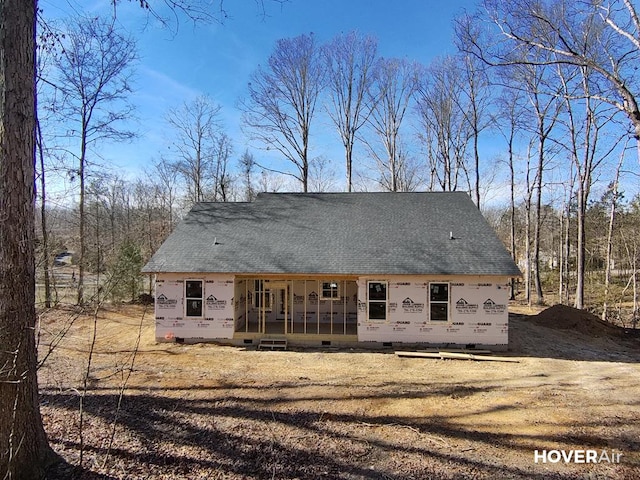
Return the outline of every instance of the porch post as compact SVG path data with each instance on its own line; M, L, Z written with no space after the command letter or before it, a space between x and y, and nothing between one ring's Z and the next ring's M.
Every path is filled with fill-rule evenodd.
M248 331L249 323L249 311L248 290L248 286L249 282L246 278L244 282L245 284L245 333L249 332Z
M305 335L307 332L307 281L305 278L304 283L304 291L303 312L303 331Z
M285 297L283 302L284 304L284 334L287 335L288 333L288 285L285 281L284 292Z
M317 303L316 307L317 319L317 334L320 334L320 302L321 294L320 285L320 281L318 278L316 281L316 289L317 297L316 295Z
M347 301L346 303L347 298L346 294L347 290L346 288L347 284L347 280L343 280L342 299L343 297L343 335L346 335L347 331Z

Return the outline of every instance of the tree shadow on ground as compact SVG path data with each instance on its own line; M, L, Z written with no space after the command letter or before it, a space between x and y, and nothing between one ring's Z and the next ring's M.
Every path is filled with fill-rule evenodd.
M327 409L332 398L317 399L312 410L303 410L273 399L271 404L249 397L226 395L224 391L200 392L197 399L186 389L184 395L138 394L126 396L118 412L119 395L95 392L85 398L84 409L86 415L83 439L85 469L70 470L68 465L51 472L49 479L72 478L93 480L119 478L316 479L437 479L464 478L563 479L583 478L571 470L563 471L538 470L534 466L510 465L508 459L495 457L497 449L508 449L515 455L531 455L536 448L551 443L558 445L572 444L576 440L560 436L513 432L506 434L476 431L443 417L399 417L386 415L341 413ZM46 406L45 419L60 422L66 418L68 423L49 430L51 444L70 462L77 462L80 446L77 427L78 396L71 393L45 393L42 398ZM583 434L578 440L582 446L600 446L603 440ZM625 437L618 442L628 451L640 450L640 442ZM429 395L445 398L451 395L451 389L429 391ZM111 424L117 418L113 445L108 449ZM378 400L385 401L394 395L382 394ZM638 471L639 465L631 465L629 473Z

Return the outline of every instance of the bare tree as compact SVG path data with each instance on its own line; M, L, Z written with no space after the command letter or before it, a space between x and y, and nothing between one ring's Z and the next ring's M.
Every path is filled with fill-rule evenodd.
M404 59L380 59L376 62L374 80L369 92L368 102L374 107L368 120L383 148L384 154L380 155L370 142L367 146L382 170L383 177L382 181L386 189L393 191L400 191L402 187L400 175L406 172L407 165L402 163L408 158L401 145L401 127L413 96L416 91L419 71L417 64Z
M426 152L432 179L432 188L436 183L442 191L454 191L459 189L462 180L466 180L466 188L471 189L467 161L467 147L473 135L472 124L466 119L466 114L461 107L460 97L464 95L463 76L460 64L451 56L435 59L422 77L416 92L417 108L420 128L419 137Z
M637 63L640 58L640 40L636 37L640 24L636 5L627 0L613 0L605 2L573 2L566 0L541 1L532 3L521 0L484 0L484 13L475 18L461 17L456 24L459 36L465 40L463 49L490 64L499 66L522 65L533 67L554 67L563 90L553 95L562 95L567 109L566 119L569 155L575 167L577 191L577 276L575 305L582 308L584 302L585 234L584 219L594 170L611 151L609 146L600 149L597 144L602 141L602 128L614 118L612 112L603 116L606 103L625 114L633 126L640 160L640 113L638 109L637 98L640 88L636 72ZM480 26L492 24L496 27L492 32ZM577 117L577 104L585 113Z
M174 165L165 159L162 159L154 163L151 176L156 178L155 184L158 185L156 189L158 193L157 197L160 202L160 209L163 220L161 224L161 235L168 235L175 225L176 217L175 213L177 194L177 187L176 170Z
M564 186L563 204L559 213L560 220L559 225L561 234L559 250L559 282L558 295L560 303L569 304L569 296L570 262L569 260L571 251L572 239L572 213L574 209L575 174L573 164L571 164L569 170Z
M593 74L584 67L564 66L558 65L556 71L562 89L561 93L565 104L565 119L562 123L566 128L568 141L559 142L565 148L575 167L577 186L577 251L575 308L584 308L586 237L585 223L588 203L595 172L616 146L618 142L614 139L604 148L602 131L615 114L608 105L597 99L592 90L598 86L593 84Z
M241 169L242 179L244 186L244 201L253 201L256 195L256 190L253 177L255 162L254 156L247 149L240 158L239 163Z
M335 183L335 170L328 159L324 156L320 156L312 159L310 163L310 173L309 177L310 191L315 192L327 192L333 190Z
M47 193L48 167L47 160L51 153L48 147L45 133L48 126L55 121L52 108L44 108L36 109L36 129L35 133L36 143L36 156L37 160L36 173L37 186L36 187L37 195L40 205L40 228L41 242L40 246L41 258L39 263L42 267L45 292L44 304L46 308L50 308L52 303L52 291L51 287L52 279L50 266L52 257L47 212L48 200ZM46 31L39 34L38 40L40 53L36 59L36 94L39 99L43 99L47 84L42 78L42 72L46 71L52 58L50 54L54 51L59 39L54 32L50 32Z
M494 23L501 38L488 43L486 36L474 37L472 29L466 29L469 51L491 64L501 65L525 62L538 65L567 64L585 68L594 75L602 79L609 88L599 93L599 98L609 103L626 115L633 128L640 162L640 109L638 103L640 87L637 77L637 64L640 59L640 17L636 3L630 0L586 1L563 0L541 1L533 3L527 0L483 0L485 15L477 21ZM528 55L525 59L520 53L524 51L537 51L542 55Z
M624 160L624 155L625 149L623 149L616 168L614 178L610 184L609 189L611 193L611 201L608 230L607 236L606 249L605 275L604 290L604 298L601 316L602 320L607 321L608 317L609 300L611 281L611 273L613 266L613 240L614 228L621 195L619 189L620 173Z
M504 88L501 95L496 102L497 112L495 118L495 124L507 143L507 163L509 171L510 202L509 213L509 239L511 256L514 262L518 262L516 234L516 155L515 150L516 140L523 127L520 120L523 111L522 98L522 92L511 88ZM516 291L515 278L511 279L511 300L515 299Z
M215 175L218 167L217 163L216 151L222 128L220 117L221 107L207 96L202 95L189 102L186 102L178 108L169 110L166 117L168 123L174 130L175 138L172 144L171 162L185 182L190 204L207 200L214 200L216 194Z
M285 190L286 185L285 180L283 176L268 170L263 169L260 175L257 188L257 192L269 192L273 193Z
M0 476L7 479L22 478L42 478L47 461L53 458L53 453L48 444L39 409L36 369L35 326L36 321L35 300L34 154L35 108L35 32L36 8L35 1L13 0L0 0L0 79L0 166L0 301L0 416Z
M374 37L359 35L355 31L335 37L323 50L327 66L327 75L330 98L329 115L338 131L345 150L347 191L351 193L353 185L352 175L353 151L358 132L367 120L374 105L366 102L366 94L370 87L372 80L377 48L377 42Z
M36 152L39 170L36 174L40 187L38 193L40 200L40 212L41 242L42 258L41 262L43 271L45 294L44 302L45 308L50 308L52 296L51 291L51 283L50 260L51 254L49 236L49 228L47 224L47 207L46 184L45 153L45 143L40 121L37 111L36 112Z
M640 290L638 286L640 251L640 195L636 195L630 203L621 223L625 224L621 234L622 240L622 248L625 255L629 277L626 285L621 293L622 296L631 286L632 294L632 316L631 320L632 328L638 328L638 323L640 320L640 302L639 298L640 294Z
M533 254L534 282L537 298L536 303L540 305L545 304L540 271L541 267L540 256L542 225L542 200L545 171L552 156L553 146L550 141L551 134L557 122L562 106L558 100L557 92L546 93L547 75L544 68L528 64L525 68L525 74L523 79L528 99L535 122L532 130L536 140L536 153L537 159L534 185L535 193L535 217L533 247Z
M545 174L557 150L557 146L552 135L564 103L559 98L559 87L549 68L528 64L520 64L503 67L501 74L502 80L506 87L515 90L527 106L521 114L521 123L524 127L523 132L529 137L524 181L525 185L525 250L526 272L525 282L527 301L531 301L530 281L532 275L536 291L536 303L543 305L544 299L540 269L540 254L543 223L543 187L545 183Z
M67 24L62 51L57 62L58 78L55 85L61 93L60 113L67 125L73 125L67 135L76 138L79 144L74 154L77 164L76 172L79 183L79 233L80 249L78 261L78 304L83 302L84 277L86 248L85 235L85 203L87 170L91 157L90 148L100 141L128 140L136 134L122 127L121 123L131 118L133 108L127 101L131 91L130 82L133 64L137 58L135 40L119 32L113 21L97 17L81 18Z
M226 202L231 200L234 177L229 168L230 159L233 149L231 138L227 135L223 133L217 137L214 147L214 163L215 167L214 176L214 199L217 201Z
M315 38L312 34L277 41L274 51L270 57L266 67L260 66L252 76L248 86L249 96L239 104L243 114L243 124L253 139L259 141L265 149L277 151L297 168L295 173L284 172L261 165L262 168L292 176L301 182L304 193L308 191L310 159L310 132L317 100L324 83L325 70Z
M469 126L470 131L473 157L474 187L476 206L481 209L481 174L479 139L481 134L490 124L489 110L491 99L489 78L484 64L474 56L469 54L460 55L462 82L462 95L459 99L460 108Z

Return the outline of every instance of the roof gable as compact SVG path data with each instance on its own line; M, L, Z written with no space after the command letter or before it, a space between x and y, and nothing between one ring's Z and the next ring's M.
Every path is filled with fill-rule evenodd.
M287 273L310 274L464 274L516 276L520 273L504 246L465 192L422 192L400 193L380 192L376 193L264 193L251 203L200 203L195 205L144 268L143 272Z

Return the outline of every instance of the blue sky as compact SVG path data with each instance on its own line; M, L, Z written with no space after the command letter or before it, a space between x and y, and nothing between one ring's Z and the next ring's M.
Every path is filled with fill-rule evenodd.
M181 22L177 33L161 28L148 20L136 1L121 0L116 18L137 40L141 60L137 68L137 90L132 98L137 107L139 138L130 144L106 145L101 147L106 162L134 175L143 166L158 158L166 145L169 132L163 120L168 108L175 107L202 94L207 94L222 106L223 119L228 132L235 141L236 158L250 145L240 131L240 115L235 106L239 98L245 94L249 77L259 63L265 63L278 39L313 32L322 43L337 34L354 30L376 36L379 42L379 55L387 57L404 57L427 64L435 56L454 52L452 18L465 10L474 11L476 2L471 0L432 1L428 0L403 0L394 2L377 0L291 0L283 5L265 0L267 18L261 18L255 0L227 0L224 5L231 16L224 24L194 25L185 20ZM99 14L110 14L109 0L39 0L46 18L57 18L70 15L77 11ZM339 140L335 136L335 141L316 148L315 154L333 158L337 156L337 169L341 166L342 152ZM327 122L318 129L329 135L330 127ZM257 158L262 154L259 150L251 148Z

